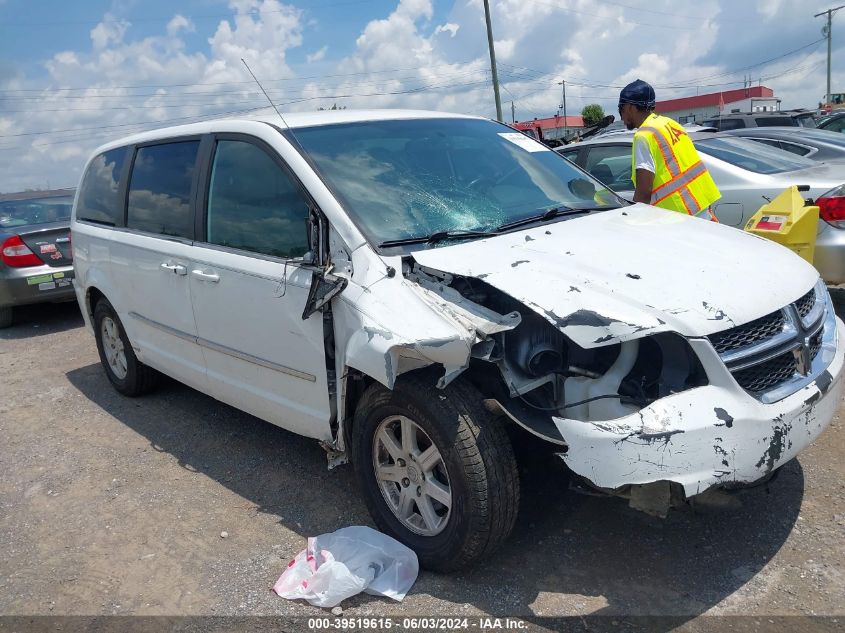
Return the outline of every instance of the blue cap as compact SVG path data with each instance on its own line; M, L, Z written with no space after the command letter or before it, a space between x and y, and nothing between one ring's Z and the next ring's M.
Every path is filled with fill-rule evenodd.
M619 104L629 103L644 108L655 108L655 92L651 85L641 80L637 79L624 87L620 93Z

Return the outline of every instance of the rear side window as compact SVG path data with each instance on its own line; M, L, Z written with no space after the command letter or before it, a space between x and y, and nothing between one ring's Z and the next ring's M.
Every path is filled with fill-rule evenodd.
M695 145L698 150L728 163L756 173L767 174L780 173L815 166L814 162L806 158L747 139L722 137L696 141Z
M800 156L806 156L810 154L813 150L813 148L799 144L782 141L780 144L780 148L784 150Z
M740 129L745 127L745 121L741 119L718 119L713 122L712 126L716 127L720 130L727 130Z
M193 239L193 221L190 200L199 141L185 141L138 148L132 170L129 188L127 222L127 227L158 234Z
M128 149L124 147L108 151L95 157L89 166L82 184L77 205L77 219L115 226L123 225L123 205L118 199L120 180Z
M241 141L219 140L214 157L208 199L207 242L276 257L289 258L302 256L308 249L307 236L308 203L296 184L282 168L263 150L254 144Z
M756 123L758 127L783 126L798 126L797 122L791 117L761 117L755 119Z

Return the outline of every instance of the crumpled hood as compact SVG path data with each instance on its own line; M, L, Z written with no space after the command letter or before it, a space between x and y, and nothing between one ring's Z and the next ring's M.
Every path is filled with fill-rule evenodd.
M782 246L729 227L643 205L636 205L622 209L597 213L485 239L415 252L411 255L422 266L454 274L478 278L534 309L582 347L593 347L664 331L674 331L686 336L702 336L733 327L776 310L801 297L815 285L819 275L813 267Z

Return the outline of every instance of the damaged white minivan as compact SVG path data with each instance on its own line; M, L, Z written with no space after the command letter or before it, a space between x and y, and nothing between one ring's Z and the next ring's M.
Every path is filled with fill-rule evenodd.
M817 438L833 417L842 393L843 325L835 316L827 289L811 266L781 246L723 226L642 205L629 205L547 147L499 123L472 117L413 111L333 111L251 120L217 120L145 133L100 147L87 164L75 201L72 225L76 293L108 377L118 391L132 397L152 389L160 372L278 426L321 441L332 465L351 460L375 525L416 550L423 566L452 569L485 557L508 535L517 517L519 482L509 432L525 432L547 440L572 472L595 489L629 498L634 506L662 510L714 487L735 487L763 480Z

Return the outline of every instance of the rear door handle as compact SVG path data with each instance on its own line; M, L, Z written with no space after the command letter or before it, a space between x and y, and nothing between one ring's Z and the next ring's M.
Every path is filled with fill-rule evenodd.
M177 275L183 276L187 274L187 268L183 265L170 262L165 262L160 265L161 268Z
M201 270L197 269L192 270L192 275L199 280L208 282L215 283L219 282L220 278L218 274L212 273L206 273Z

